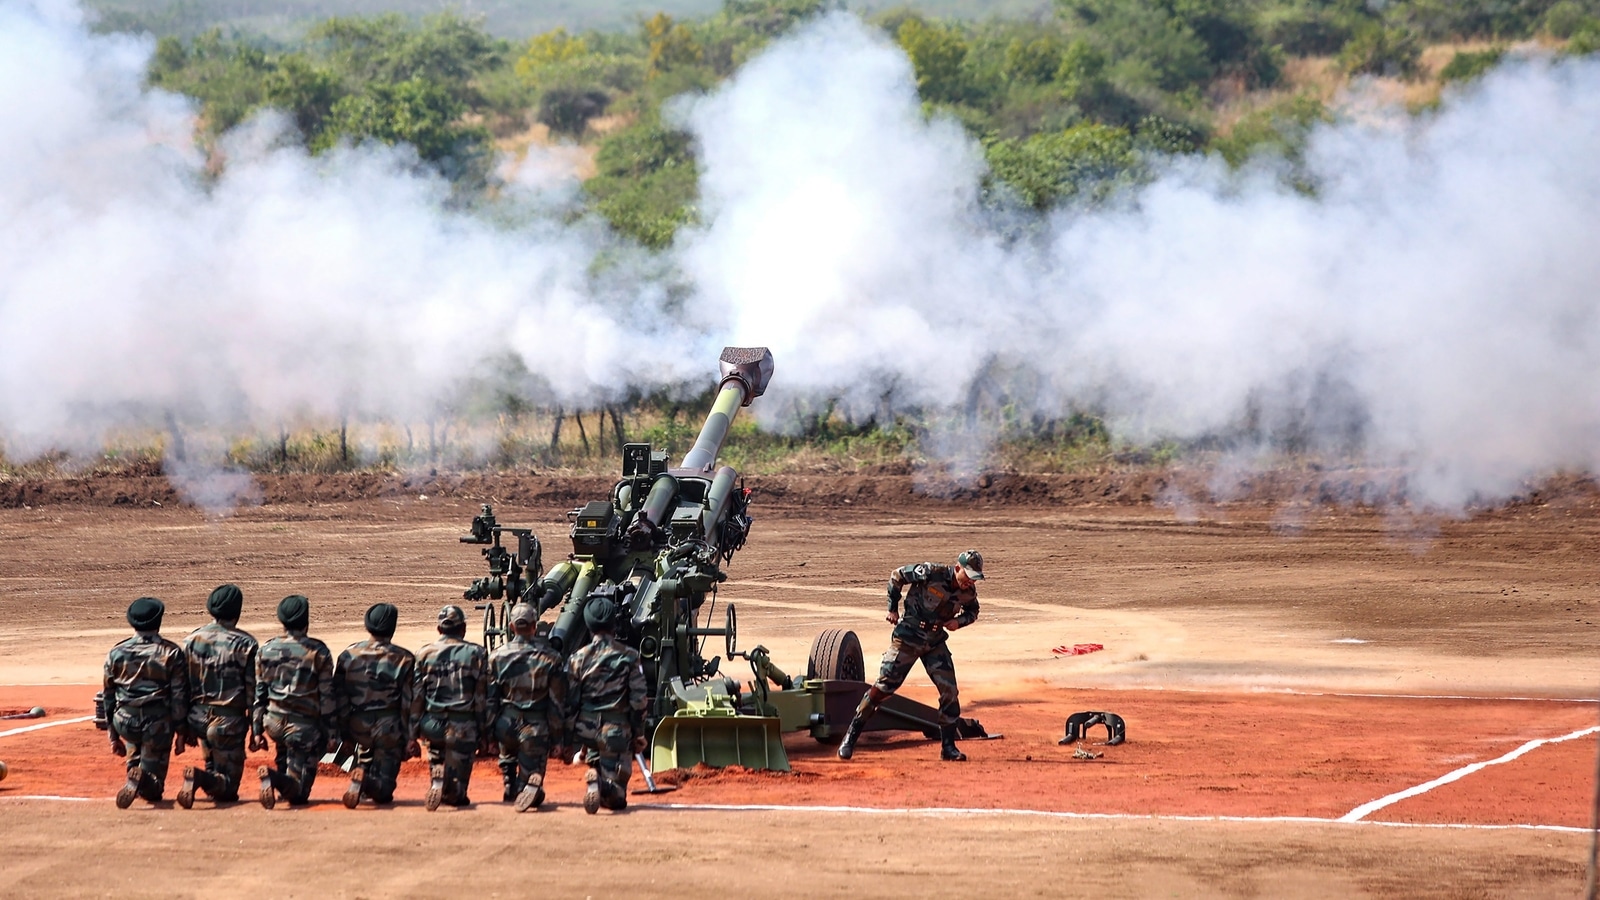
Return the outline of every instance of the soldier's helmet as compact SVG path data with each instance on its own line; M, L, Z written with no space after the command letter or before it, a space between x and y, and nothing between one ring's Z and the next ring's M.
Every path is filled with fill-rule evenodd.
M538 613L533 605L526 603L518 603L510 610L510 623L519 630L533 627L538 622Z
M465 611L458 605L445 605L438 614L438 629L442 632L464 631L467 625Z
M969 549L958 555L957 564L962 568L968 577L974 580L984 580L982 555L977 550Z

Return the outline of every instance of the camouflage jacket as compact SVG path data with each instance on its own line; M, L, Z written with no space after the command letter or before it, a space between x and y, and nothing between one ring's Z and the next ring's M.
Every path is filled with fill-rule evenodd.
M413 732L418 731L424 712L440 716L473 717L481 727L488 727L487 708L487 654L483 646L452 637L443 637L423 647L417 654L410 721Z
M411 711L415 672L415 657L411 652L388 641L373 638L350 645L339 656L334 676L335 693L339 702L341 723L351 716L366 714L386 714L400 716L402 734L410 734L409 718Z
M256 685L258 644L255 638L244 631L214 622L193 631L184 641L183 650L187 660L188 687L191 704L203 704L234 709L240 715L247 715L254 700Z
M109 722L121 707L157 717L166 716L178 727L188 715L188 676L183 652L177 645L153 632L142 632L115 645L109 653L103 669L104 711Z
M259 717L270 712L318 721L325 732L330 735L337 731L337 698L333 688L333 657L324 643L301 632L290 632L269 640L259 647L255 705L255 715Z
M889 612L899 612L901 594L904 589L904 610L891 635L896 639L924 644L934 643L945 639L944 623L953 619L962 626L971 625L979 616L979 606L975 585L963 589L957 586L954 567L925 562L901 567L892 572L889 581Z
M543 715L549 723L552 734L558 735L562 732L566 711L566 673L561 656L545 638L536 636L532 640L515 637L494 652L489 659L490 680L488 694L488 715L491 720L499 717L502 712L518 711L525 719Z
M568 661L568 720L569 724L581 714L618 714L626 717L637 735L641 730L648 703L647 690L637 651L624 645L613 637L596 636L591 642L574 653Z

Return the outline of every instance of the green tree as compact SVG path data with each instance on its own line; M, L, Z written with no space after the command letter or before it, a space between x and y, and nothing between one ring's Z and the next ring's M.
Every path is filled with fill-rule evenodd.
M695 220L695 207L698 197L698 173L688 134L665 127L656 116L650 116L630 127L605 137L596 155L597 174L583 185L604 218L617 230L654 249L668 246L681 226Z
M955 28L936 23L931 23L917 16L905 18L896 32L897 42L906 52L914 67L919 93L924 100L955 103L963 99L965 92L965 81L962 67L969 50L967 42Z
M1350 74L1367 74L1409 78L1416 74L1421 57L1422 48L1417 35L1409 29L1390 27L1374 22L1363 26L1346 44L1338 57L1341 67Z
M1002 72L1009 81L1027 84L1043 84L1055 79L1057 71L1061 67L1063 51L1059 38L1048 34L1029 40L1014 38L1005 49Z
M1062 131L1038 134L1022 140L1001 140L989 145L986 154L993 176L1015 190L1024 202L1036 209L1045 210L1065 201L1104 199L1120 186L1129 183L1136 177L1138 159L1133 138L1127 129L1092 123L1083 123Z
M1502 46L1480 51L1458 51L1440 72L1440 80L1444 82L1467 81L1477 78L1497 65L1504 58L1505 50Z
M704 50L688 27L675 21L662 11L644 23L643 30L648 49L647 54L647 67L650 73L655 74L701 65L704 61Z
M487 135L480 130L459 125L457 121L464 108L445 88L422 77L413 77L399 83L371 82L362 93L344 96L333 104L323 128L312 141L312 149L318 152L328 149L342 140L357 142L369 139L391 144L406 143L414 147L421 158L433 162L470 155L487 142Z

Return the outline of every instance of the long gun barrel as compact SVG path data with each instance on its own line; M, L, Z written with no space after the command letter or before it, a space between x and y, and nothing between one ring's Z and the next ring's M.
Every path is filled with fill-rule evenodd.
M770 349L763 347L750 348L726 347L720 357L721 382L718 396L693 446L680 463L680 468L701 472L711 472L734 417L740 407L747 406L756 398L763 395L774 370L774 362Z

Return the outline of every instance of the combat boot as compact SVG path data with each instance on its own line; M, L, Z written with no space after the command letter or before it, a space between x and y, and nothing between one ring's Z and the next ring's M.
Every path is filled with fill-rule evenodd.
M956 728L954 724L941 726L941 736L942 742L941 759L945 761L966 761L967 757L958 747L955 742L956 736Z
M510 803L518 799L521 790L517 784L517 779L514 773L507 772L503 774L504 789L503 796L503 802Z
M363 768L357 767L352 772L350 784L343 793L342 800L344 806L348 809L355 809L359 804L363 791L363 785L365 773Z
M276 795L273 782L273 771L271 767L262 765L258 769L258 775L260 779L259 800L262 807L269 810L274 808L276 800Z
M586 814L596 815L601 805L601 796L597 773L591 768L586 778L587 784L583 804Z
M139 792L138 776L130 776L126 783L118 790L115 802L118 809L129 809Z
M530 783L524 786L515 798L514 807L517 812L525 812L539 807L545 799L545 794L541 787L536 786Z
M840 744L837 751L838 757L843 760L848 760L852 758L856 742L864 728L864 719L858 715L852 719Z
M191 766L184 769L183 782L178 791L175 798L178 805L185 809L192 809L196 789L197 769Z
M443 801L444 789L444 775L442 767L433 767L430 784L425 801L425 806L428 811L436 811Z

